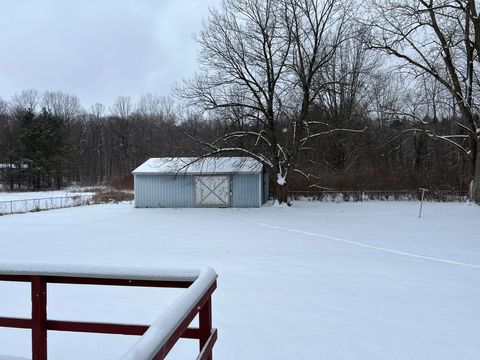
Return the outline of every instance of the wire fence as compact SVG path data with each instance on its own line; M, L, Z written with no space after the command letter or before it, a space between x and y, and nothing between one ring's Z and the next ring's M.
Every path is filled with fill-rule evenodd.
M301 199L330 202L350 202L373 201L416 201L421 199L421 189L417 191L407 190L367 190L363 191L359 190L341 191L328 190L320 191L294 191L290 192L290 197L297 200ZM4 215L15 214L48 210L80 206L95 204L95 195L90 194L88 195L81 195L58 197L28 199L0 201L0 216ZM432 190L425 193L425 201L450 202L464 202L468 200L468 191L460 190ZM115 202L128 200L132 199L126 199L124 194L109 194L105 201L99 202Z
M336 191L332 190L316 191L292 191L290 194L292 199L303 199L330 202L350 202L373 201L416 201L421 199L422 190L366 190ZM424 201L449 202L463 202L467 201L469 197L468 191L460 190L431 190L425 193Z
M94 195L90 194L91 195L81 195L58 197L42 198L28 199L4 201L0 201L0 215L17 214L31 212L64 208L87 205L93 204Z

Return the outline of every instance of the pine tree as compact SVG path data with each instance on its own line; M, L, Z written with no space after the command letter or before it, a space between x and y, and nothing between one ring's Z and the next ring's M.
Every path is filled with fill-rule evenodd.
M43 109L37 116L30 110L26 110L22 120L22 129L21 140L23 147L23 161L28 166L30 177L30 183L37 190L43 187L52 187L54 183L58 189L62 187L63 170L66 160L67 149L66 138L66 125L64 119L51 113L47 109Z

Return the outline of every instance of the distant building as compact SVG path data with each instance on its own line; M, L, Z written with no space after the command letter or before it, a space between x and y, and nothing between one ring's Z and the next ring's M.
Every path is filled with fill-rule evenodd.
M254 159L246 157L213 157L200 159L194 158L183 157L179 158L151 158L133 171L134 179L135 207L142 208L173 207L260 207L268 198L268 178L261 163Z

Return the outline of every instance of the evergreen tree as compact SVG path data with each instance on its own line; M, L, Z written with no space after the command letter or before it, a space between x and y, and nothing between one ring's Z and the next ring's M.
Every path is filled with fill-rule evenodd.
M44 187L51 187L55 184L58 189L62 187L63 170L66 160L67 149L66 138L66 125L63 118L54 115L44 108L37 116L30 110L26 110L23 116L22 127L21 140L23 147L23 162L28 165L31 185L37 189Z

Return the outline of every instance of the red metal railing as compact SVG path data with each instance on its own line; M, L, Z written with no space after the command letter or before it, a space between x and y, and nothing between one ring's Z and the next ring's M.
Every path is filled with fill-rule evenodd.
M78 268L66 272L60 267L46 271L39 270L39 266L17 266L13 268L0 265L0 281L21 282L31 282L32 319L4 317L0 317L0 327L32 329L32 360L47 360L47 330L78 332L131 335L142 336L121 359L156 360L164 359L175 344L180 338L199 339L199 354L196 360L212 360L213 347L217 338L217 330L212 327L212 308L211 297L216 287L216 273L211 269L207 268L200 271L178 272L141 270L138 276L139 269L109 268ZM47 284L64 284L151 287L172 288L186 288L185 292L151 325L138 325L48 320L47 315ZM199 318L199 328L188 327L198 314Z

